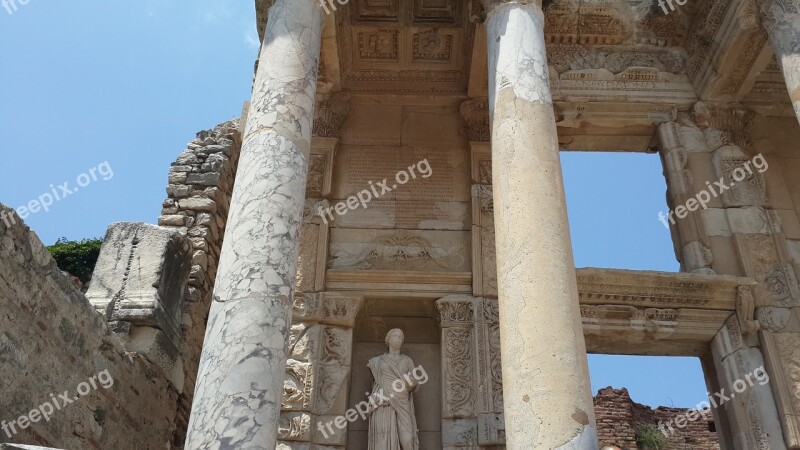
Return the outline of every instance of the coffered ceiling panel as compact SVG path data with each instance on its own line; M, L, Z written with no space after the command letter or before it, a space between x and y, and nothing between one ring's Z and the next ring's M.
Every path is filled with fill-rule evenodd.
M344 77L344 88L356 91L417 92L465 92L475 24L468 20L465 0L357 0L352 8L343 8L337 21L340 33L339 49Z

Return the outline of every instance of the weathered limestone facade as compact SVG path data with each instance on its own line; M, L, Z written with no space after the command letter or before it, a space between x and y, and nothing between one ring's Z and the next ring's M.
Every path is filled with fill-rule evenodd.
M403 352L427 373L414 396L420 449L597 449L598 437L585 353L700 357L710 392L726 391L763 364L771 382L750 387L713 411L721 449L800 449L800 128L798 124L798 9L793 1L703 0L664 12L656 1L618 1L360 0L322 4L317 0L255 0L262 44L252 97L241 119L200 134L174 162L158 226L126 223L111 225L90 290L83 296L56 273L37 239L21 227L0 228L0 289L8 315L30 315L30 323L0 326L0 361L46 370L50 346L37 353L22 344L36 327L77 344L62 356L84 373L107 366L120 377L114 402L104 397L91 404L96 425L71 432L74 423L92 424L90 414L35 426L10 441L71 448L129 448L367 450L368 422L349 413L373 388L367 360L385 351L387 330L404 330ZM681 273L574 267L558 151L656 152L663 164L669 207L681 212L670 228ZM38 403L14 385L0 399L17 409ZM696 196L720 181L728 186L699 208ZM762 156L765 169L738 177L740 169ZM63 373L47 383L70 388L74 380ZM78 323L92 323L82 340L71 330ZM35 322L34 305L50 319Z

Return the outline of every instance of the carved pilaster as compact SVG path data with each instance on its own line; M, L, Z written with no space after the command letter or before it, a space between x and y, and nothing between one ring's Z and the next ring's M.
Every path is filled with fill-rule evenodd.
M695 183L689 163L691 152L700 153L701 158L708 159L703 153L708 150L701 131L691 123L685 124L669 122L659 126L658 132L663 163L668 184L668 201L671 211L664 213L667 217L659 217L672 231L677 255L684 269L689 272L713 274L711 267L713 260L709 241L704 230L703 218L698 208L687 209L687 201L696 195Z
M320 433L317 424L329 424L345 413L346 406L340 399L347 399L352 360L353 327L355 319L363 303L363 297L330 292L320 293L303 293L295 297L293 308L293 320L289 340L290 359L288 360L281 406L282 410L278 428L281 441L309 442L319 445L344 446L347 428L332 427L333 432Z
M777 407L784 438L788 448L800 448L800 333L773 333L762 330L759 335L762 344L770 378L770 383Z
M442 354L442 394L443 398L442 417L446 419L467 418L475 417L476 382L475 377L475 315L480 307L479 300L473 297L457 295L443 298L436 302L440 317Z

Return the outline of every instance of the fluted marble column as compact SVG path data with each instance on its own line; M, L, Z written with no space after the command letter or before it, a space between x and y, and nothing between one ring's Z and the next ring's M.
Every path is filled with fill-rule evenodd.
M768 33L778 62L782 70L795 113L800 121L800 0L765 0L760 2L764 26Z
M200 364L186 445L187 449L275 449L286 361L286 340L291 321L291 307L295 283L311 135L323 22L319 0L276 0L270 11L244 137Z
M483 0L487 11L490 111L492 122L492 160L502 364L507 449L511 450L550 449L596 449L598 445L570 238L555 121L549 85L543 28L544 20L541 6L532 1Z

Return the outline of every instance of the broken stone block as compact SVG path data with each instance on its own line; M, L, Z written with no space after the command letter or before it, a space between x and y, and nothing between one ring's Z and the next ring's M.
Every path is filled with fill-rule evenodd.
M106 317L109 322L128 322L136 326L146 326L162 330L176 348L180 348L180 319L183 307L183 295L191 267L191 247L186 237L174 230L143 223L122 223L111 224L106 234L94 272L91 285L86 295L94 307Z

